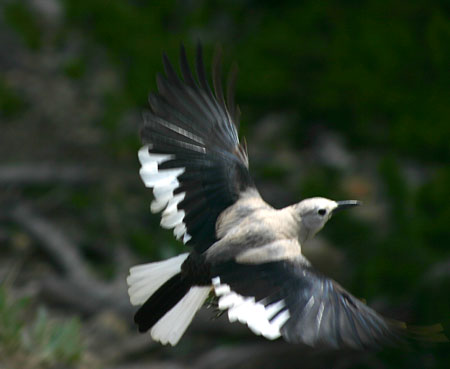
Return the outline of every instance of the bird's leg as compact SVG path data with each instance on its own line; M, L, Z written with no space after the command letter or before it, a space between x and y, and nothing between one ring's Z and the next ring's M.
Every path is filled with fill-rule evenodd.
M212 309L213 311L213 315L211 319L217 319L222 316L225 312L225 310L223 310L219 309L218 300L218 299L215 295L211 295L206 302L206 305L207 309Z

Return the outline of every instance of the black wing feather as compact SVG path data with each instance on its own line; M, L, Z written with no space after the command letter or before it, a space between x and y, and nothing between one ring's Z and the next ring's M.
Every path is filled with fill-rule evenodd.
M189 62L188 62L185 49L183 45L181 45L180 48L180 67L184 81L186 84L195 90L198 90L198 88L190 68L189 66Z
M148 145L149 154L171 154L170 159L158 164L158 171L173 168L184 168L184 172L176 178L180 185L174 190L174 194L185 193L185 198L176 206L185 212L184 221L188 233L192 238L187 242L199 252L203 252L216 241L215 228L216 221L221 212L234 203L239 197L241 192L254 185L248 170L248 161L246 148L240 144L237 131L238 122L234 121L235 111L231 112L227 109L222 89L220 74L220 62L216 56L213 69L214 94L210 87L206 75L202 57L202 47L198 45L195 67L198 83L194 77L189 65L184 47L180 47L180 67L182 80L178 75L166 55L162 55L166 78L158 73L157 78L158 93L149 94L150 111L144 114L144 124L141 130L141 136L143 143ZM230 101L233 87L227 93L228 105L234 109L234 103Z
M281 334L290 343L305 343L309 345L334 348L350 348L359 349L379 346L383 344L393 344L401 342L406 336L406 331L399 322L394 322L383 317L368 306L350 294L334 281L315 271L311 266L296 262L286 260L259 264L242 264L232 261L215 265L212 270L213 276L220 276L221 283L229 284L231 290L243 296L254 297L256 301L263 302L265 306L280 300L284 300L291 316L281 328Z
M227 87L227 106L229 111L237 130L239 130L240 118L240 111L239 107L235 103L234 96L238 70L237 64L233 64L230 71L228 76Z
M227 108L225 102L222 85L221 78L221 57L222 59L221 51L218 47L217 49L213 60L213 79L214 91L218 101L222 108L226 111Z

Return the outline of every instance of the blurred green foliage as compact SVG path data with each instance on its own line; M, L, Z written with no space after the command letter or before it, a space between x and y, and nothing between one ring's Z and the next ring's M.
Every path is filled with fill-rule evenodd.
M31 369L71 368L78 365L82 358L83 346L80 331L81 327L78 319L71 319L65 320L50 318L45 308L39 308L36 314L30 314L30 300L25 298L14 299L4 286L0 285L0 366L12 369L20 369L24 368Z
M78 80L83 77L85 73L86 67L82 59L72 59L68 61L67 61L64 66L64 73L70 78L75 79L73 80Z
M429 160L450 159L448 119L450 115L449 73L450 53L450 25L447 12L443 2L372 0L340 3L317 1L290 2L256 1L228 2L190 2L178 1L156 2L111 0L97 0L86 2L65 0L69 20L74 25L84 27L92 38L106 48L125 76L126 86L125 97L143 106L149 89L154 89L154 71L161 70L160 55L163 50L175 57L180 41L189 45L202 39L208 51L218 42L223 43L227 58L231 55L238 60L241 71L238 86L238 100L256 110L254 114L259 115L271 108L279 109L296 107L305 121L326 121L347 136L353 146L364 147L370 145L389 148L393 153L401 153ZM299 121L293 141L302 143L305 130Z
M20 2L8 2L4 8L4 16L7 23L20 34L23 40L30 49L37 50L40 48L42 44L40 27L36 18L24 3Z
M12 118L21 112L25 108L25 103L18 92L14 91L4 80L0 74L0 117L5 119Z

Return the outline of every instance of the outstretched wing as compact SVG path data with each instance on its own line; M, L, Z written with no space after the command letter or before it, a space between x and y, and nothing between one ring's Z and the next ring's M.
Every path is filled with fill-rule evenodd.
M353 296L334 281L318 273L303 258L299 257L294 260L286 260L257 264L242 264L232 261L216 265L213 269L213 283L220 310L228 310L229 321L239 321L248 325L253 332L271 339L275 339L281 336L287 341L293 343L303 343L315 347L348 348L358 349L398 343L406 337L407 330L405 324L384 318L364 303ZM428 332L423 331L422 338L427 334L439 335L438 329L431 328Z
M235 78L233 73L228 85L227 103L225 103L221 82L220 55L216 55L213 70L214 94L208 84L202 59L202 48L198 46L196 64L197 81L191 72L184 48L180 49L181 80L164 54L163 60L166 76L157 75L158 93L150 94L149 99L151 111L145 113L141 136L144 145L138 153L142 166L140 174L146 186L152 188L155 198L151 205L151 212L162 212L161 226L169 229L173 228L176 238L194 247L196 251L203 252L216 240L215 229L216 221L221 212L234 203L239 197L241 192L254 186L248 171L248 159L245 146L241 145L238 138L239 110L233 103L233 87Z

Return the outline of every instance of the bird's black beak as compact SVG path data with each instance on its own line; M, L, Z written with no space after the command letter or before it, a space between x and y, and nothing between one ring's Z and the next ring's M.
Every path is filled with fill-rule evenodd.
M334 213L338 211L354 207L363 204L359 201L355 200L345 200L343 201L337 201L338 206L333 210L333 214Z

